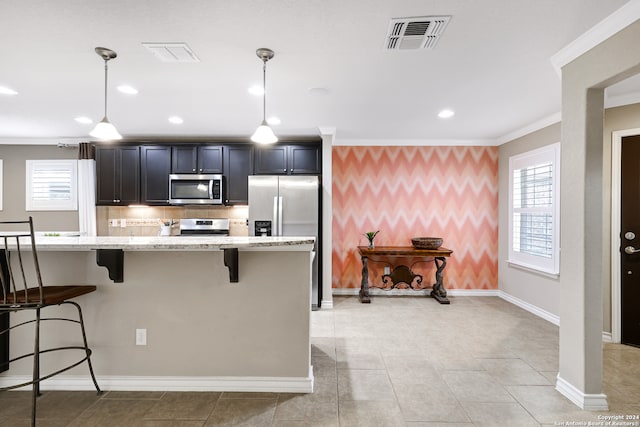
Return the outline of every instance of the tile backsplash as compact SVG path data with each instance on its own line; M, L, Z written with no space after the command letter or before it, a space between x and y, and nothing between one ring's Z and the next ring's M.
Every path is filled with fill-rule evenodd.
M248 236L247 220L248 216L248 207L243 206L228 207L224 206L208 207L190 206L186 207L168 206L135 207L119 206L96 206L97 218L97 235L102 236L153 236L158 235L161 221L173 221L177 222L172 228L172 235L179 235L179 220L183 218L230 218L230 236Z

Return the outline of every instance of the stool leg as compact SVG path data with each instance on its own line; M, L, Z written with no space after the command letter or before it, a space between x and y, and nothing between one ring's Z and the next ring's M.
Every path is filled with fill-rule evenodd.
M31 423L32 427L36 427L36 400L40 393L40 386L39 382L40 378L39 361L39 354L40 344L39 340L40 334L40 329L41 309L37 307L36 312L35 333L34 350L33 373L32 377L33 381L32 388L32 406Z
M76 307L78 311L78 315L82 333L83 341L84 346L87 357L87 361L91 377L98 394L101 394L102 392L97 382L93 369L90 356L91 356L91 351L88 346L85 329L83 317L82 313L81 308L78 304L72 301L66 301L71 304L72 304Z

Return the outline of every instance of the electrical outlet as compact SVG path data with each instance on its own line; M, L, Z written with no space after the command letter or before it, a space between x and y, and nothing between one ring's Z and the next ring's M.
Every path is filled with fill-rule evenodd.
M390 274L390 268L389 266L385 266L384 269L384 274L386 275Z
M113 227L118 227L119 225L119 220L117 219L111 219L110 221L110 225Z
M121 228L126 228L127 224L127 221L124 217L123 219L120 219L120 224Z
M136 329L136 345L139 346L146 346L147 344L147 330L145 329Z

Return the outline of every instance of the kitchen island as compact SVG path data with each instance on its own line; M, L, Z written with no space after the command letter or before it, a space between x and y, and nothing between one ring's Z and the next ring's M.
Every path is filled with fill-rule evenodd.
M97 291L76 299L83 309L93 364L101 388L108 390L179 390L312 392L313 376L310 364L311 263L313 256L313 237L50 237L37 236L37 247L43 278L48 285L77 284L97 285ZM92 385L85 365L43 382L43 389L90 390ZM31 373L30 359L13 363L8 371L0 375L0 384L15 383ZM18 354L32 347L32 338L21 330L11 336L11 354ZM113 280L113 260L109 269L99 266L101 254L121 254L121 280ZM66 354L51 354L42 358L43 372L47 372L70 360ZM59 343L55 328L43 331L43 348ZM145 336L146 345L136 345L136 337ZM50 314L66 307L50 308Z

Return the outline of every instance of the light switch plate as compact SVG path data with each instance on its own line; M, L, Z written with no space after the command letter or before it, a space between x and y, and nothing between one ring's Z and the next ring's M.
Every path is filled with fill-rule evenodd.
M136 329L136 345L141 346L146 346L147 344L147 330L145 329Z

